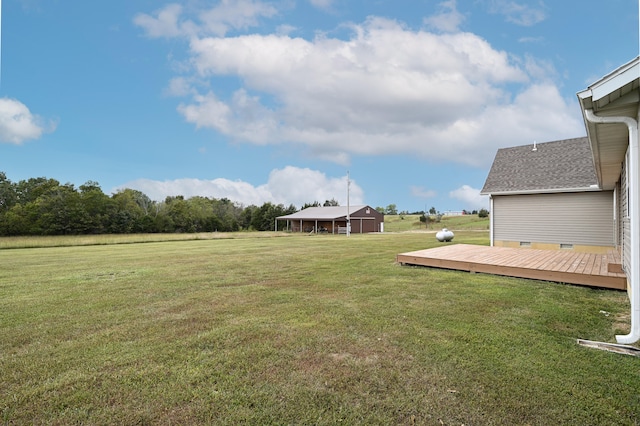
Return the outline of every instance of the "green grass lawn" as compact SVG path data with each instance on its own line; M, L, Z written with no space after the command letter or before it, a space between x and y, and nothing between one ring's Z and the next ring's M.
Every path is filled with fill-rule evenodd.
M481 230L485 231L489 229L489 218L480 218L476 215L452 216L443 216L440 222L431 222L428 227L425 223L420 222L420 215L385 215L384 219L385 223L384 228L386 232L428 231L437 231L446 228L456 231L469 230Z
M0 249L0 414L3 424L352 424L451 425L506 424L510 425L589 424L636 425L640 423L640 365L637 358L577 346L576 338L612 341L614 334L626 332L628 308L626 293L503 277L396 265L395 254L438 245L432 234L404 233L340 236L247 234L176 241L12 249ZM487 244L487 233L457 231L456 242Z

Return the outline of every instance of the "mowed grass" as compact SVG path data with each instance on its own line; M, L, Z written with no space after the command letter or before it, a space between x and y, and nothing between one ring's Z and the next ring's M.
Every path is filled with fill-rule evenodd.
M34 236L0 237L0 249L33 248L76 246L105 245L177 241L208 240L214 239L265 238L288 236L288 233L276 232L210 232L206 233L201 233L147 234L114 234L55 236Z
M420 222L420 215L385 215L385 221L384 228L386 232L428 231L436 232L444 228L456 231L471 230L478 230L487 231L489 228L489 218L480 218L476 215L450 216L443 216L440 222L431 222L428 227L425 223Z
M403 425L552 424L601 424L632 425L640 423L640 366L638 358L578 347L576 338L611 341L615 333L626 332L628 305L626 293L511 278L396 265L395 254L438 245L431 234L407 233L340 236L289 236L281 238L239 238L0 250L0 414L3 424L399 424ZM487 244L487 233L456 232L456 242Z

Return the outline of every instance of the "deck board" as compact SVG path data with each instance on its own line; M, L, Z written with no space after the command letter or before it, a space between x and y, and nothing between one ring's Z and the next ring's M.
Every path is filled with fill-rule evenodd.
M567 283L622 290L626 289L626 277L624 273L609 272L609 263L620 263L619 254L612 252L607 254L583 253L560 250L541 250L526 248L491 247L462 244L448 244L439 247L398 254L396 258L397 263L493 274Z

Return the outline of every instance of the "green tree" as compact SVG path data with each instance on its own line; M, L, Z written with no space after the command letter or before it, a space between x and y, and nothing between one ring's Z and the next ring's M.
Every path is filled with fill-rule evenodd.
M0 172L0 214L1 214L7 211L16 204L17 198L16 190L15 186L6 176L5 172Z
M312 202L314 203L305 203L301 208L301 210L303 210L307 208L314 207L319 207L322 205L317 201Z
M195 222L190 210L187 202L184 198L184 196L170 196L165 198L166 214L171 220L173 224L173 230L170 232L176 232L180 233L185 232L196 232Z
M259 209L256 205L251 205L244 208L241 214L240 213L239 223L242 229L250 230L253 229L253 224L252 226L254 214L256 214Z
M39 228L41 233L48 235L69 235L82 234L87 232L89 228L89 217L83 205L80 195L75 189L73 184L65 184L49 190L38 197L34 202L36 204L39 214L37 221L37 228Z
M430 215L426 214L423 213L420 217L420 222L425 223L426 228L430 228L430 226L434 220Z
M215 199L211 200L213 209L213 214L217 219L217 223L213 231L234 232L244 227L241 223L243 210L241 206L232 202L232 201L226 198L221 199Z
M112 197L112 207L110 211L108 225L108 232L115 233L122 233L143 232L143 226L144 222L142 219L145 215L144 209L140 206L139 202L142 192L135 190L126 188L117 192ZM144 230L145 233L151 230Z
M252 216L251 227L256 230L261 231L271 231L275 229L275 221L277 217L287 215L296 211L295 206L291 205L286 209L283 204L275 205L269 202L263 204L260 208L253 212Z
M398 213L396 204L390 204L386 207L385 212L385 214L392 215L397 215Z
M485 218L489 216L489 211L487 209L483 208L479 210L478 215L481 218Z
M17 183L15 187L17 200L18 203L23 204L35 201L41 196L51 190L60 186L60 182L54 179L48 179L44 177L40 177L38 178L31 178L27 180L22 180Z
M89 181L79 187L81 201L84 209L87 215L87 227L86 232L96 234L105 233L108 228L115 206L114 201L108 196L104 194L98 183L93 181Z
M0 235L7 236L29 235L36 233L32 231L32 222L29 216L27 206L21 204L17 204L13 206L6 212L0 215ZM37 217L37 213L32 215L34 221Z

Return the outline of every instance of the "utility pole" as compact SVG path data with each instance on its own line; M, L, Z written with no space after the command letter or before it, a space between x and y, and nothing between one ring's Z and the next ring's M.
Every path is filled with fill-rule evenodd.
M350 223L350 175L348 170L347 172L347 218L346 223L347 227L346 234L348 238L350 235L351 228Z

